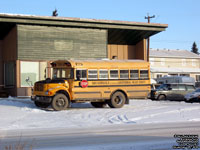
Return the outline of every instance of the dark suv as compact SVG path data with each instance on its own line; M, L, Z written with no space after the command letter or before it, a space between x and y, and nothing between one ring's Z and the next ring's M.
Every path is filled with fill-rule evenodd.
M186 84L179 84L173 83L175 84L163 84L159 86L156 90L152 90L151 93L150 99L155 100L184 100L184 96L188 93L193 92L195 89L194 85Z

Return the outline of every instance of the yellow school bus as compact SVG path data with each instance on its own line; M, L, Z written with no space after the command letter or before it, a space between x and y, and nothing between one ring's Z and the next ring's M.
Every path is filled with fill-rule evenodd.
M125 104L129 104L129 99L136 98L146 98L150 90L150 66L148 62L140 60L78 60L59 60L51 63L52 71L52 78L47 78L46 80L35 82L34 87L33 94L31 98L35 103L36 106L44 108L48 107L51 105L54 110L64 110L70 107L70 103L91 102L92 105L97 108L105 107L108 104L112 108L120 108Z

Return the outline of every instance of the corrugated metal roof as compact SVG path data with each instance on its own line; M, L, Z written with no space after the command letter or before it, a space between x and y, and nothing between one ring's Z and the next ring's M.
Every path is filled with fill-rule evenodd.
M187 50L171 50L167 49L169 50L155 49L150 49L150 57L158 57L165 58L163 57L168 58L166 57L171 58L199 58L200 60L200 56L194 53Z

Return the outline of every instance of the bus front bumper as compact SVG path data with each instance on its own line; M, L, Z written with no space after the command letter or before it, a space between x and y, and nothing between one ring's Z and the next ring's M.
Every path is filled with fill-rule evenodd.
M31 96L31 100L34 101L42 102L47 103L51 103L52 99L52 97L46 96Z

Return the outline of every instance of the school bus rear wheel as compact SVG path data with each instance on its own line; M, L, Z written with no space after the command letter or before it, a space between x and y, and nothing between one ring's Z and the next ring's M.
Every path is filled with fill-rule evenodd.
M125 99L126 101L125 95L121 92L115 92L112 96L110 100L108 101L108 105L112 108L119 108L123 107L124 103L125 105Z
M64 110L68 108L69 106L69 99L64 94L60 93L59 93L55 95L52 101L52 108L57 111Z

